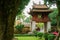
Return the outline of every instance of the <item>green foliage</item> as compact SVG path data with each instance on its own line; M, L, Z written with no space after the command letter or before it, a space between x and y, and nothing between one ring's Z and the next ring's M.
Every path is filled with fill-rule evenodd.
M39 27L39 28L44 26L44 23L37 23L37 27Z
M53 12L49 14L50 18L55 18L58 14L58 10L57 9L53 9Z
M45 33L37 32L36 35L36 37L38 37L42 38L44 36L45 39L48 40L46 39L50 40L53 40L56 36L50 33Z
M48 35L48 33L44 33L44 38L48 38L49 33Z
M23 9L25 8L25 4L26 6L30 0L5 0L7 1L3 0L5 1L1 0L0 1L0 9L3 13L4 11L4 15L2 16L8 16L13 13L16 15L16 13L19 14L21 14ZM5 15L5 14L6 14L7 15Z
M52 34L45 33L44 36L46 39L50 40L54 40L54 39L56 36Z
M50 8L52 4L56 3L56 0L44 0L44 4L47 5L49 5L49 9Z
M24 21L24 22L29 23L30 22L32 17L31 16L27 17Z
M19 6L20 0L0 0L0 11L4 12L2 13L4 17L8 17L10 15L14 13L15 14L16 14L18 6Z
M32 32L35 34L37 34L37 31L35 30Z
M43 35L43 33L39 32L37 34L38 37L42 37Z
M56 36L52 34L51 34L49 35L48 36L48 40L54 40L54 39Z
M15 34L13 35L17 37L22 36L36 36L33 34Z
M24 20L25 16L22 12L21 14L17 15L17 19L20 20L20 19Z
M22 24L18 25L15 27L20 33L24 27L24 25Z
M55 1L57 0L44 0L44 4L48 5L47 4L47 1L49 5L57 2Z
M54 11L48 15L51 21L51 25L53 26L57 24L57 19L56 19L58 14L58 10L56 9L54 9Z
M30 0L20 0L20 4L18 10L18 14L21 14L23 10Z

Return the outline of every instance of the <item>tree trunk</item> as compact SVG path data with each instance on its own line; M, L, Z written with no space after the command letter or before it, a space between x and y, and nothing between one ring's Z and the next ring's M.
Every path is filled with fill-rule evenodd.
M14 32L14 26L13 28L14 24L15 18L17 11L18 6L20 1L18 0L0 0L0 40L12 40Z
M8 16L6 15L5 17L2 12L0 15L0 40L12 40L14 32L14 26L13 28L15 19L16 14L16 10L12 12L13 13ZM7 17L6 18L6 16L7 16Z
M57 28L60 34L60 1L58 0L56 0L56 4L58 9L57 21ZM59 34L59 36L60 36L60 35Z
M15 16L16 15L12 14L11 15L10 14L8 18L7 16L7 21L6 20L3 21L6 21L6 24L4 25L6 25L4 29L6 30L4 31L2 40L11 40L13 38L14 30L14 26Z

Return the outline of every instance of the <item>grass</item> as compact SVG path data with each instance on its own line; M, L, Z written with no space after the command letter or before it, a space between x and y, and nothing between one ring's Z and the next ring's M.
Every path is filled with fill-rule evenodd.
M33 36L32 36L22 36L18 37L14 37L17 38L19 40L44 40L44 38L39 39L41 38Z

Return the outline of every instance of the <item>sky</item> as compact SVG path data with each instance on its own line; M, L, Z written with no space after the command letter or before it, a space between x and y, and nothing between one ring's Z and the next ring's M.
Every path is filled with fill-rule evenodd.
M33 8L32 5L33 7L33 2L37 4L44 4L44 1L42 0L29 0L31 1L27 4L29 5L26 5L24 10L23 11L25 16L28 17L31 15L27 14L31 11L29 10ZM56 5L54 3L51 7L51 9L54 8L56 8Z

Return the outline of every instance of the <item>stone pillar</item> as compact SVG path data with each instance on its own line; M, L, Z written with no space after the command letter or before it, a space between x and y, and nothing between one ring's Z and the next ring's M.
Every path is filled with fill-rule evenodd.
M32 26L31 24L32 28L31 26L32 30L31 28L32 32L35 30L36 26L36 22L34 21L32 21Z
M51 22L49 20L47 23L47 32L50 31L51 31Z

